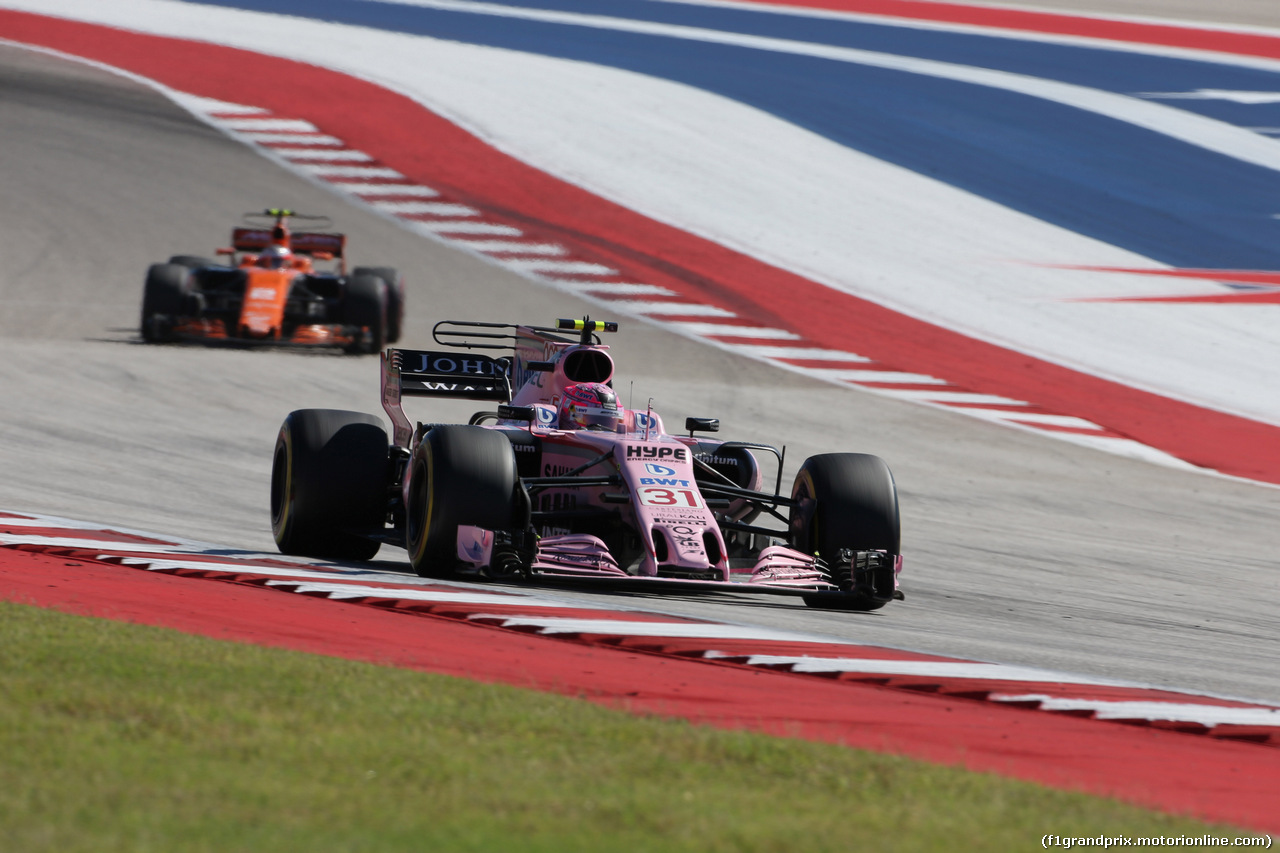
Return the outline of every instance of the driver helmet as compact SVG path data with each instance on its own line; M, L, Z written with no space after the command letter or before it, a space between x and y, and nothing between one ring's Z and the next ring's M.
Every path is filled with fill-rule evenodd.
M286 268L292 265L293 254L290 249L277 245L273 245L266 248L258 257L258 265L270 269Z
M607 385L600 383L580 383L567 386L563 392L559 408L559 428L564 429L583 429L616 431L623 422L623 412L619 409L615 392Z

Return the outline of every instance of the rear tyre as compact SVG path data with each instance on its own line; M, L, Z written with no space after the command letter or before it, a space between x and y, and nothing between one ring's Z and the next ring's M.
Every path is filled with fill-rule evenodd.
M143 339L148 342L161 342L174 340L172 330L177 318L184 313L194 289L191 273L187 267L176 264L155 264L149 267L145 280L140 322L140 328Z
M405 282L403 277L396 269L388 267L356 267L353 275L369 274L382 278L387 286L387 321L386 344L393 344L399 341L402 334L405 297Z
M349 354L380 353L387 339L388 300L386 283L381 277L367 273L356 273L346 280L341 311L342 323L355 329L355 340L345 348Z
M839 593L819 593L804 596L805 603L813 607L867 611L878 609L890 601L894 592L893 563L900 550L900 518L895 482L886 463L877 456L851 453L833 453L809 457L797 474L792 495L800 504L791 510L789 529L792 545L799 550L822 557L832 568L837 566L842 551L886 551L889 559L862 583L855 584L851 575L835 578L843 591Z
M270 499L273 536L282 553L342 560L369 560L377 553L381 542L368 537L380 534L385 526L387 503L388 438L381 420L374 416L350 411L309 409L290 412L277 437L273 462Z
M408 500L406 511L406 546L414 569L420 576L442 578L452 575L457 562L456 551L458 525L472 525L491 530L510 530L516 525L518 481L515 456L510 442L501 434L478 426L448 425L436 427L426 434L410 461Z

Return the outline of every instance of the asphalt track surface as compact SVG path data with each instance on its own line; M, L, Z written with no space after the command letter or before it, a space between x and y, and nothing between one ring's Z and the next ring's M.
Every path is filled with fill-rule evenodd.
M397 265L410 277L406 345L427 344L431 322L445 318L539 322L594 310L461 253L432 243L281 169L200 123L147 88L94 69L13 48L0 48L0 258L0 355L4 407L0 411L0 507L61 515L203 539L236 548L272 549L266 507L271 448L280 419L292 408L319 406L377 411L377 367L373 358L141 345L136 330L142 275L147 265L178 252L209 252L244 211L276 204L331 214L349 237L353 262ZM838 449L874 452L888 460L897 477L903 506L906 600L868 617L814 612L784 600L661 599L639 602L668 612L809 631L942 654L1035 666L1279 702L1280 676L1275 665L1275 527L1280 490L1138 463L914 405L814 383L711 350L633 320L614 341L622 391L633 379L636 401L651 396L670 424L690 415L719 415L729 436L788 445L787 481L804 455ZM1107 4L1108 13L1175 14L1155 3ZM431 420L466 416L465 406L432 409ZM389 548L380 561L387 568L405 567L402 551ZM1270 24L1259 4L1241 22Z

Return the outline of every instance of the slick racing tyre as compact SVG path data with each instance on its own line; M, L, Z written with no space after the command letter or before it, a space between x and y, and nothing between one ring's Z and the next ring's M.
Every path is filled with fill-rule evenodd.
M170 257L168 263L183 266L192 269L225 266L212 259L198 256L186 255L177 255Z
M355 267L353 275L369 274L383 279L387 286L387 317L386 344L393 344L399 341L402 332L405 300L405 284L403 276L394 268L386 267Z
M341 309L342 323L357 330L364 329L362 333L358 332L354 341L345 350L353 354L381 352L387 341L388 317L388 285L380 276L358 271L347 279Z
M891 600L893 592L893 561L900 549L900 522L895 482L886 463L877 456L852 453L832 453L809 457L801 467L794 484L792 496L799 504L791 510L789 529L792 545L799 550L822 557L831 569L840 569L842 576L834 578L844 591L839 593L818 593L804 597L805 603L814 607L857 610L876 610ZM847 567L839 567L841 553L845 551L885 551L889 557L857 585Z
M148 270L145 281L140 326L143 339L151 343L173 340L172 328L178 317L185 313L194 289L191 273L187 267L177 264L153 264Z
M273 534L281 553L341 560L369 560L378 552L381 541L371 537L383 533L387 508L388 439L382 421L375 416L349 411L308 409L291 412L283 423L277 438L273 462L270 499Z
M509 530L514 526L517 508L516 491L518 484L515 456L510 441L499 433L476 426L448 425L432 428L416 449L410 463L406 515L406 546L414 569L421 576L439 578L451 576L456 563L457 531L458 525L472 525L491 530Z

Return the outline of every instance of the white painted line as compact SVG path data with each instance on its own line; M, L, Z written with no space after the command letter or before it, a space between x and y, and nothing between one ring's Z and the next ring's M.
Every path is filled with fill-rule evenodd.
M805 374L824 379L865 384L921 384L948 385L947 381L929 375L897 371L848 369L802 368Z
M469 240L457 239L457 243L473 250L486 253L500 253L534 255L550 256L567 254L567 250L564 246L554 243L540 243L503 240Z
M280 156L293 160L316 160L336 162L371 162L374 158L365 152L349 149L341 149L337 150L322 148L286 148L278 147L267 149Z
M334 182L332 186L343 191L362 196L394 196L417 197L434 197L440 194L436 191L426 186L410 184L354 182Z
M728 344L729 348L745 355L763 358L786 360L839 361L869 363L874 359L848 352L814 347L741 344Z
M1040 702L1042 711L1068 711L1091 710L1099 720L1148 719L1199 723L1208 727L1220 724L1248 725L1280 727L1280 709L1260 707L1238 707L1157 701L1112 701L1053 697L1041 694L1017 695L992 694L988 699L1000 702Z
M741 639L815 641L813 635L763 627L751 627L720 624L578 619L570 618L530 618L493 614L473 614L469 620L501 620L502 627L537 627L544 634L583 633L625 636L661 637L704 639Z
M285 131L305 133L318 133L320 129L311 123L303 120L278 118L232 118L228 119L219 119L219 124L230 130L241 131Z
M712 323L686 322L673 322L667 325L673 328L677 328L690 334L709 337L735 337L766 340L772 339L781 340L799 340L800 336L785 330L773 328L716 324Z
M432 236L438 236L442 234L481 234L505 236L521 236L524 232L513 226L486 222L457 220L443 220L439 221L422 221L405 223L413 230Z
M399 215L411 215L426 214L440 216L480 216L480 211L465 205L445 202L405 201L392 201L378 200L371 203L374 207L383 212Z
M296 167L316 176L326 178L377 178L404 179L403 175L393 169L385 167L299 163Z
M664 287L648 284L557 280L551 279L554 283L586 292L615 294L621 296L676 296L674 292Z
M713 306L694 303L674 302L659 302L632 300L609 301L610 307L620 311L646 315L732 318L737 316L732 312Z
M532 259L527 260L519 259L501 260L504 266L520 271L532 273L538 273L545 272L563 274L595 275L599 276L618 275L618 271L603 265L589 262L577 261L563 261Z
M332 147L346 145L343 141L336 137L319 133L242 132L238 135L240 135L260 145L285 144L304 146L327 146Z
M884 393L905 399L939 403L962 403L980 405L1006 405L1029 406L1029 403L995 395L959 391L905 390L885 389ZM957 411L966 412L966 409L958 408Z

